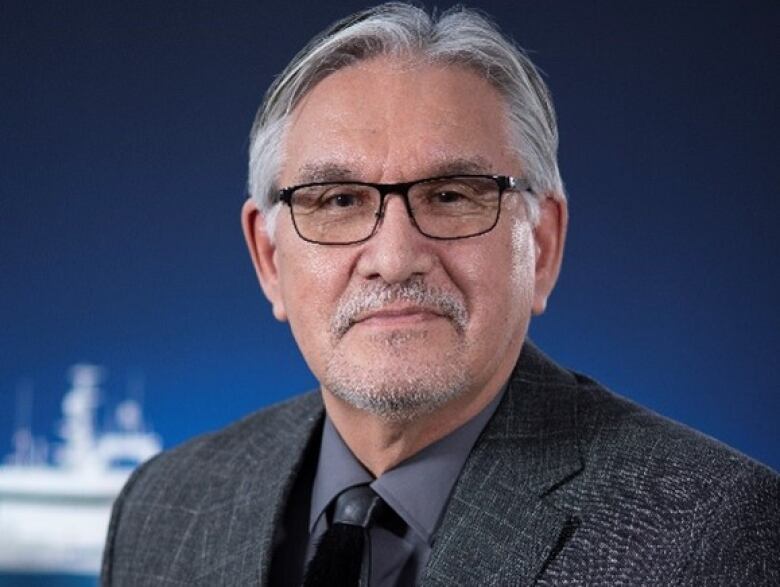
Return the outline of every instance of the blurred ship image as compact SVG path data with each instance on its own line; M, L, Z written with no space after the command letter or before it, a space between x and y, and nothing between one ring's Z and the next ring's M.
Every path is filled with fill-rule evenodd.
M0 467L0 585L4 574L67 574L96 576L99 572L101 557L113 502L133 468L161 450L161 442L157 436L145 430L140 402L128 399L117 405L114 427L105 433L95 429L95 414L100 399L99 386L103 372L98 366L80 364L70 368L71 386L62 399L62 419L59 431L62 441L50 452L48 443L34 438L28 428L18 427L14 434L14 451Z

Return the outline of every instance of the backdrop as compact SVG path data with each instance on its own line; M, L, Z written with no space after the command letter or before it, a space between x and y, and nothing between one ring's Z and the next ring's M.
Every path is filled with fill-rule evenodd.
M36 434L54 436L69 365L83 360L106 366L102 409L106 411L128 395L143 397L147 421L169 447L315 385L285 325L275 322L257 284L240 232L239 211L244 198L247 136L257 105L270 82L307 39L338 17L364 6L363 2L187 2L3 2L0 9L0 456L8 454L15 421L28 420ZM557 361L593 376L620 393L701 430L774 467L780 467L778 425L778 249L778 63L780 4L773 0L742 2L471 2L486 11L527 50L546 75L559 111L561 134L561 165L570 198L571 222L563 273L546 315L532 323L532 337ZM32 410L18 408L16 396L33 397Z

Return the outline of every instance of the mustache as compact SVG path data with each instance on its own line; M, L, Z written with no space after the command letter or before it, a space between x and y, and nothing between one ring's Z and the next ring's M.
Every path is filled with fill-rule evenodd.
M426 285L422 278L414 278L403 282L392 284L379 283L366 285L342 298L339 302L331 322L331 333L337 338L343 336L365 313L379 310L392 303L401 301L441 315L451 320L458 332L464 332L469 316L465 303L461 297L450 292Z

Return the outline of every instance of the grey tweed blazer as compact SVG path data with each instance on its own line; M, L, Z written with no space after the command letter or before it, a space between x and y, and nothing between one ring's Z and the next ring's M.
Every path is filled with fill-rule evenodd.
M528 342L513 373L506 395L469 456L444 513L422 582L422 586L485 585L780 585L780 481L776 473L705 436L663 418L613 394L586 377L560 368ZM323 410L319 394L310 393L254 414L220 432L195 439L148 462L133 474L114 506L103 562L102 585L138 587L148 585L267 585L274 535L306 446L319 429Z

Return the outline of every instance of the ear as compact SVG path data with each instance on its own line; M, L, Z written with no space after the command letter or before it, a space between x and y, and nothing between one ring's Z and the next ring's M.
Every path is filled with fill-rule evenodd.
M568 220L568 212L566 202L555 198L551 194L540 201L539 220L534 229L534 234L536 253L535 280L532 310L535 315L541 314L545 311L548 299L556 283L561 266Z
M241 213L242 228L252 261L263 292L271 304L274 316L281 321L288 320L281 293L277 263L276 247L266 229L264 217L251 198L244 203Z

